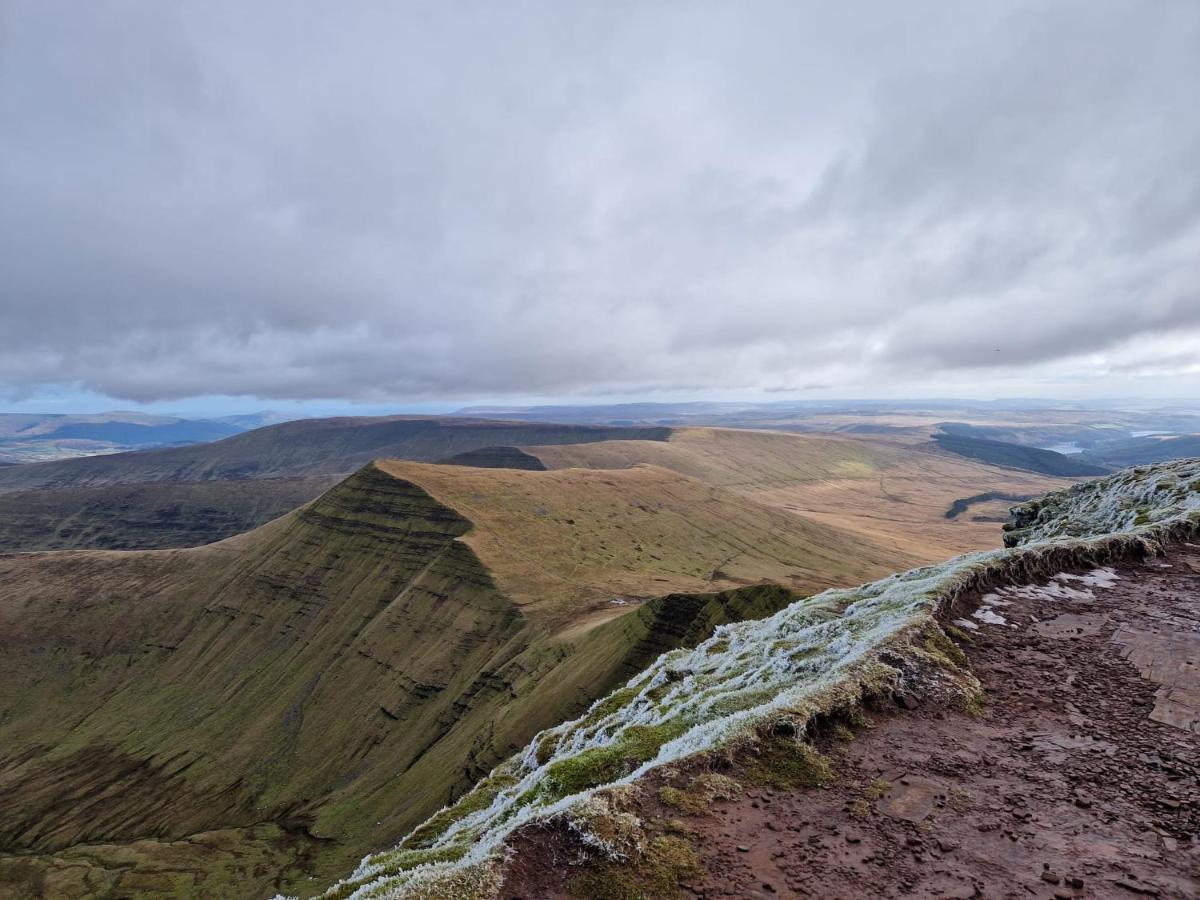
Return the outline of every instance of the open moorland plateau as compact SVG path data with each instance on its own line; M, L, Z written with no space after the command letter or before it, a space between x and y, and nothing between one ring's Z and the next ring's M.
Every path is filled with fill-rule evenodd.
M0 480L0 706L0 897L498 897L663 898L677 896L1194 896L1200 701L1195 547L1200 480L1197 463L1169 462L1093 480L1044 474L950 450L921 428L786 431L637 422L595 424L398 417L287 422L199 445L4 467Z

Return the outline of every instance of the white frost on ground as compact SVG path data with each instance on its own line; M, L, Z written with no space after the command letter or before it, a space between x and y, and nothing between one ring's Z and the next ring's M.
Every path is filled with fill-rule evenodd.
M1013 598L1054 602L1065 601L1085 604L1095 599L1095 590L1102 590L1112 587L1120 578L1111 567L1101 567L1084 574L1061 573L1042 584L1004 586L981 598L981 607L1007 606L1011 601L1003 598Z
M1020 544L1065 537L1082 537L1109 533L1146 531L1169 520L1200 511L1200 459L1186 459L1128 469L1107 478L1077 484L1068 490L1050 493L1043 498L1012 508L1019 527L1012 533Z

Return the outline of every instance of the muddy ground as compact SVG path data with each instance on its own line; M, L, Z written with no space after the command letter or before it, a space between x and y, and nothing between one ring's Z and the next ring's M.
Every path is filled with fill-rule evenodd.
M642 816L653 821L681 820L703 872L682 878L678 893L688 898L889 897L1087 898L1200 897L1200 547L1187 545L1146 564L1053 579L1040 587L1009 589L985 597L979 609L960 611L961 644L987 693L987 707L977 716L918 703L915 708L872 712L870 725L832 749L836 779L826 787L788 791L751 787L692 816L657 803L653 780L646 787ZM582 868L565 835L545 832L520 837L503 896L509 900L576 896ZM603 897L593 878L588 892Z

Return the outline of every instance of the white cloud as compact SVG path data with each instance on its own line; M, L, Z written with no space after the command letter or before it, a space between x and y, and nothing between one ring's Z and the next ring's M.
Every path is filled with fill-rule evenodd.
M685 390L734 391L829 383L836 394L955 387L980 393L1071 386L1088 391L1171 392L1195 385L1168 381L1200 354L1200 122L1192 108L1200 71L1200 7L1190 3L1014 2L961 9L944 3L804 4L305 4L26 3L5 5L0 52L0 387L17 393L75 384L116 398L147 402L216 393L371 400ZM1153 347L1168 346L1183 368L1155 357Z

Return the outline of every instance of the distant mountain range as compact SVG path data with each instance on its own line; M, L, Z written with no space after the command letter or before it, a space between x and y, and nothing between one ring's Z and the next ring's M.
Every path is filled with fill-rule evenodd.
M118 452L127 450L208 442L231 436L257 426L252 422L239 422L157 416L126 412L114 412L91 415L52 415L0 414L0 462L26 463Z

